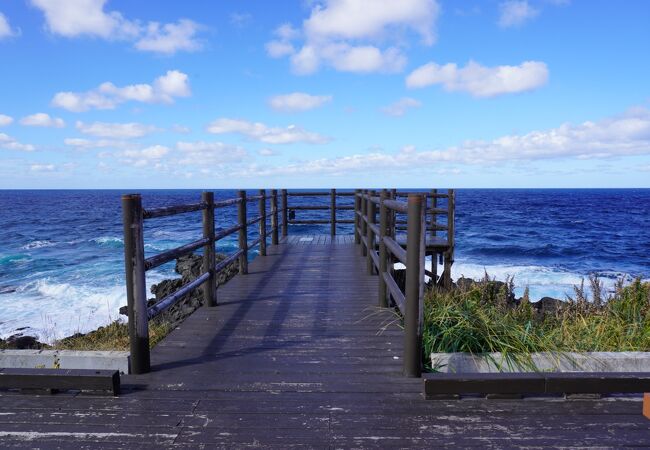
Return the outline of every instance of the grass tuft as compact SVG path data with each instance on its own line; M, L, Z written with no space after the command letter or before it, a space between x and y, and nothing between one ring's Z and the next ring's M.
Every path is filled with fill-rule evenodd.
M99 328L86 334L77 334L60 340L55 342L52 348L64 350L109 350L128 351L129 347L128 324L121 321L114 321L108 325ZM168 322L164 320L153 320L149 322L149 340L150 348L152 348L166 336L172 329Z

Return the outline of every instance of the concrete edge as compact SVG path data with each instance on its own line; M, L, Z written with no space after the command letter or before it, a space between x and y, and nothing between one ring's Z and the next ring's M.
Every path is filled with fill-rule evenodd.
M432 353L430 357L431 365L439 373L498 373L529 372L650 372L650 352L569 352L555 353L543 352L541 353L534 353L528 358L523 358L518 361L507 360L501 353L493 353L482 355L474 355L466 353Z
M112 370L117 370L122 374L128 374L130 371L130 353L122 351L88 351L66 350L10 350L0 350L0 368L50 368L73 369Z

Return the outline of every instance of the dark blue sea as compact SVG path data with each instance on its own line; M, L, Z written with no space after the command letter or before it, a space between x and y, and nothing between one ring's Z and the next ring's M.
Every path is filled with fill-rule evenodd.
M457 250L453 276L482 277L485 271L498 279L514 275L518 294L528 285L533 299L548 295L563 298L590 273L597 273L609 287L620 276L650 278L650 189L600 190L493 190L457 190L456 236ZM54 191L0 191L0 337L6 337L22 327L48 341L79 331L84 332L118 318L118 308L126 303L123 268L123 249L120 201L121 191L102 190ZM201 234L200 214L192 213L146 222L146 253L153 254L199 238ZM144 208L199 201L200 192L189 190L142 190ZM173 263L148 272L148 285L173 275ZM329 226L291 226L290 234L329 234ZM230 208L217 212L217 226L222 229L234 224L236 209ZM228 253L237 247L233 239L219 243L218 251ZM327 200L291 198L291 204L312 204ZM300 218L310 219L327 213L298 211ZM236 191L216 191L217 199L233 198ZM339 233L352 232L351 226L339 226ZM351 211L339 213L341 218L352 218ZM250 205L250 215L254 214L257 205Z

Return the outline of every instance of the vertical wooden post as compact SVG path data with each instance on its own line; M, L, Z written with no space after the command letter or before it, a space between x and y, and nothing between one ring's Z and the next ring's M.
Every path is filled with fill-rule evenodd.
M431 204L432 211L431 212L431 237L435 240L437 233L437 229L438 223L437 218L437 214L435 211L437 208L437 196L438 192L437 189L432 189L431 192L432 201ZM431 271L433 275L432 283L437 284L438 255L434 250L431 255Z
M336 190L331 188L330 193L330 233L332 237L336 235Z
M278 214L277 189L271 189L271 210L272 214L271 218L272 236L272 245L278 245L279 237L279 233L278 226L279 228L278 218Z
M452 284L451 274L451 270L454 260L454 252L455 240L454 236L455 230L455 194L454 190L450 189L448 190L447 215L447 237L449 248L444 254L444 264L442 276L442 284L445 289L450 289Z
M259 214L261 217L259 224L260 246L260 256L267 256L267 245L266 238L267 240L266 225L266 192L263 188L259 192L260 197L259 202Z
M203 263L202 272L211 274L209 278L202 286L204 299L204 305L208 307L212 307L216 305L216 287L215 264L215 234L214 211L214 192L202 192L202 202L208 205L202 212L203 237L209 239L209 243L204 247L203 254Z
M140 194L122 195L125 267L126 290L127 294L128 324L131 360L131 371L135 374L141 374L150 372L150 360L146 285L144 259L143 212Z
M282 215L282 236L285 237L288 235L288 197L286 188L281 190L283 214Z
M355 244L359 245L361 241L360 238L360 232L359 234L360 222L359 214L361 211L361 200L359 196L362 190L356 189L354 199L354 236Z
M240 226L238 244L239 242L239 247L243 252L239 260L239 274L248 274L248 254L247 231L247 206L246 191L241 189L238 193L240 200L238 207L238 222Z
M423 224L424 220L423 209L423 196L415 194L408 194L407 230L407 252L405 305L404 332L404 374L408 377L420 377L421 373L421 310L424 285L424 262L423 254L424 250L423 233Z
M375 272L375 268L374 261L372 257L375 250L375 234L371 227L368 225L367 232L368 251L367 258L367 273L372 276ZM375 191L370 191L368 199L368 224L376 224L376 211L375 204L372 200L372 198L375 194Z
M367 189L362 190L361 207L361 232L362 240L365 240L365 244L362 245L362 254L364 257L367 256L367 221L366 223L367 215L367 208L368 204L365 197L368 193Z
M388 227L388 210L384 203L388 195L387 189L382 189L380 196L380 225L379 248L379 307L388 307L387 287L384 279L384 275L387 271L388 267L388 254L384 240Z

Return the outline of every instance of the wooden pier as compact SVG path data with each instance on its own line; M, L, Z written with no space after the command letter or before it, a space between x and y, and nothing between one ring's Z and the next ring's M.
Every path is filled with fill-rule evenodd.
M373 242L359 220L354 218L357 235L284 235L279 220L269 234L273 243L265 247L265 255L246 264L244 272L214 292L215 305L200 308L151 351L145 373L122 376L121 396L113 397L74 392L39 396L0 391L0 443L3 448L324 448L549 447L599 447L650 446L650 422L641 415L642 396L627 396L587 400L566 400L560 397L541 397L518 400L467 398L460 400L424 400L422 378L408 376L412 367L404 363L409 343L395 309L381 306L382 283L391 278L378 276L384 266L369 254L381 260L379 244L363 256L362 241ZM360 193L355 209L361 210L361 200L374 201L373 195ZM407 281L405 299L420 293ZM422 236L416 252L420 259L427 244ZM387 289L388 300L401 294ZM368 204L357 217L368 217ZM425 267L417 266L417 281ZM384 209L384 224L389 212Z

